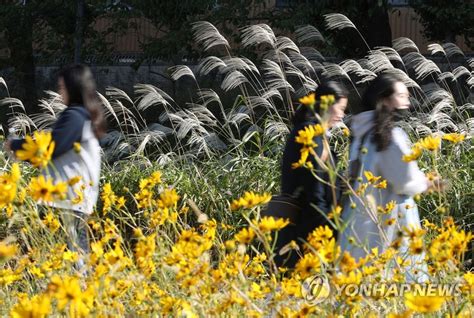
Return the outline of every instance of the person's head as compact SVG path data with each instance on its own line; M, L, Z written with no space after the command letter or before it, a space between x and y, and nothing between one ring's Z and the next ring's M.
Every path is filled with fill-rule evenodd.
M93 131L99 139L105 132L105 119L102 107L96 91L96 85L91 70L87 66L78 64L65 67L59 72L58 79L58 91L62 98L64 104L68 106L75 105L82 105L89 111L91 118Z
M374 121L374 141L376 145L377 151L382 151L386 149L391 142L393 125L397 120L395 113L402 111L407 111L410 107L409 92L406 86L403 82L401 78L393 74L381 74L372 81L364 94L362 101L362 107L359 112L375 110Z
M403 82L401 78L393 74L381 74L372 81L364 94L362 100L362 106L359 112L361 112L378 109L383 107L388 111L393 111L397 109L407 109L410 107L409 92L406 86Z
M329 81L319 85L315 91L316 101L314 109L316 113L320 113L320 108L321 96L332 95L335 97L335 102L330 106L328 110L329 116L329 126L331 127L338 123L342 121L348 101L348 92L345 87L341 84L333 81ZM293 124L298 124L306 121L315 119L315 114L308 108L301 105L296 111L293 120Z

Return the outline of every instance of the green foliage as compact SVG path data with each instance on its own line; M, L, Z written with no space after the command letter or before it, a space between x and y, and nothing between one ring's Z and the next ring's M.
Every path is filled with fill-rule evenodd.
M175 187L184 203L189 199L196 203L200 210L218 221L235 226L240 226L244 221L239 214L233 214L229 212L229 205L232 200L238 198L246 191L252 190L261 193L266 192L275 193L279 191L280 179L280 168L279 157L273 158L260 156L228 157L220 158L216 156L203 161L196 162L174 161L164 165L146 163L146 161L134 161L126 160L117 163L112 167L105 167L102 183L110 182L116 195L125 197L127 201L127 211L133 215L138 225L140 221L140 216L132 195L139 192L138 184L140 179L147 178L152 172L157 170L162 172L162 178L166 185ZM113 215L116 220L125 219L119 215ZM187 220L193 225L195 218L191 217ZM101 210L100 205L97 210Z
M411 0L410 5L415 9L416 13L420 16L420 20L424 27L424 35L431 40L446 41L455 42L455 37L459 35L463 37L470 48L474 48L472 38L474 35L473 19L474 15L474 6L471 0L452 0L448 1L440 0L431 0L427 1Z

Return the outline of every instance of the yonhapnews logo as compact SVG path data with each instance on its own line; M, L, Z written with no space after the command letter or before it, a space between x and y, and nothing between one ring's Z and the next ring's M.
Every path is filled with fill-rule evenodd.
M307 302L312 305L318 304L322 302L328 298L331 292L331 287L328 279L326 275L320 274L313 276L307 277L303 282L301 286L301 291L302 295Z
M331 284L327 275L319 274L306 278L301 285L301 292L303 297L308 304L313 305L319 304L331 296L332 293L338 296L347 297L353 297L357 296L368 297L387 297L402 296L406 293L410 293L421 296L440 296L447 297L458 296L464 293L473 294L474 290L471 290L467 285L459 283L455 284L427 283L392 283L386 282L359 284L350 283L352 284L335 285Z

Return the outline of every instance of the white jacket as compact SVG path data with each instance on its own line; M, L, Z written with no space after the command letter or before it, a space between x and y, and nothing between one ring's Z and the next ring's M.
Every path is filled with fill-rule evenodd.
M365 256L376 246L381 254L399 237L399 231L421 227L417 206L413 199L413 195L426 191L429 184L425 175L419 168L416 161L406 162L402 161L402 156L411 153L409 137L400 127L392 128L392 141L385 151L377 152L370 134L365 140L363 147L367 149L367 154L359 154L359 148L363 136L373 128L374 111L369 111L353 116L351 128L354 137L350 149L349 161L360 159L361 167L359 175L362 179L362 183L367 183L362 171L370 171L375 176L380 176L387 181L387 189L379 189L369 186L361 197L351 196L344 207L342 218L346 227L340 235L340 243L342 251L348 251L357 259ZM411 259L413 266L422 272L426 271L426 265L422 263L423 255L412 256L407 253L409 243L408 239L403 239L399 251ZM383 207L392 200L396 203L395 207L389 214L377 213L377 206ZM427 277L421 274L412 275L407 269L407 280L423 280ZM357 190L360 185L360 181L355 181L352 189ZM387 225L386 221L392 218L397 221L392 225ZM355 204L355 208L350 207Z

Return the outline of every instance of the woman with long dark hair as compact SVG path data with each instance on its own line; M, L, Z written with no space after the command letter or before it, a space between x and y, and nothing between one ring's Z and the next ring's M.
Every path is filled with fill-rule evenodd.
M69 237L68 244L70 249L87 255L89 251L88 231L86 223L88 216L92 213L99 195L99 182L101 159L98 139L105 133L105 120L101 104L97 95L95 82L91 70L85 65L72 65L61 70L58 77L58 89L66 108L59 116L51 132L55 146L50 164L40 171L47 178L52 178L54 184L61 182L69 183L65 199L52 202L43 202L43 204L61 210L61 216ZM9 141L8 147L15 152L22 149L25 139L14 139ZM80 259L78 266L82 267L84 260Z
M331 81L320 85L315 92L314 110L304 105L300 105L293 118L293 127L290 133L285 147L282 161L281 190L282 195L292 199L300 208L297 219L288 227L279 232L276 247L276 254L275 261L278 266L293 267L299 258L297 253L292 252L280 254L281 248L294 240L301 249L309 234L319 226L328 224L326 216L333 207L338 198L333 196L339 192L330 185L328 173L318 164L318 159L311 155L307 158L316 172L317 177L314 176L312 171L305 167L293 167L300 160L302 145L295 140L299 132L307 127L320 123L316 114L320 114L321 97L333 95L335 103L328 107L328 120L327 124L329 129L342 121L348 101L348 92L341 84ZM318 158L324 162L332 161L332 165L335 166L336 156L332 153L325 153L323 143L323 136L316 136L314 140L314 151Z
M414 195L439 186L439 181L433 182L428 180L415 161L405 162L401 158L411 152L410 142L407 134L396 125L398 114L409 109L410 105L408 89L400 78L391 74L382 74L371 82L362 99L362 107L352 118L350 126L352 138L349 157L350 165L351 186L354 191L349 197L343 211L342 218L346 227L339 237L342 251L348 251L356 260L370 254L373 248L378 248L379 254L391 247L397 247L402 254L411 259L411 267L406 269L407 280L421 280L425 278L426 266L423 262L423 253L408 253L408 240L399 235L405 231L415 231L421 228L418 210L414 199Z

